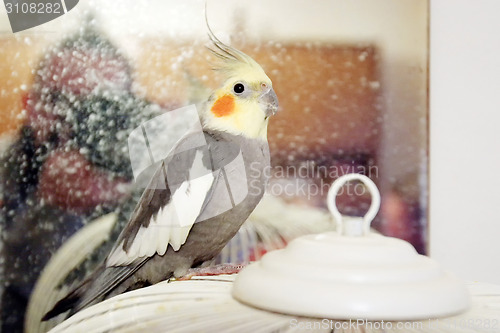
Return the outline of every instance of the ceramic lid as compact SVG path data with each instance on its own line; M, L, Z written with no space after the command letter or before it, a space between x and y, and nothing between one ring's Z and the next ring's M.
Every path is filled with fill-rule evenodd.
M469 295L463 283L451 274L442 270L438 263L427 257L418 254L411 244L399 239L383 236L370 232L370 224L377 213L380 205L380 195L376 186L368 177L358 174L350 174L339 178L332 186L328 195L328 206L337 224L337 231L305 236L293 240L285 249L269 252L258 262L252 264L240 272L234 284L232 292L233 297L246 304L263 309L288 314L320 318L382 320L411 320L440 317L456 314L467 309L469 304ZM370 208L364 217L341 216L336 206L335 199L339 190L343 185L352 180L362 181L371 194L372 200Z

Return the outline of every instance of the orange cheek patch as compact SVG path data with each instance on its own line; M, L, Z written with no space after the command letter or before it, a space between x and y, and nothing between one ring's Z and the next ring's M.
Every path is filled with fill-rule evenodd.
M215 102L211 109L212 113L217 117L221 117L230 115L234 111L235 105L234 97L233 97L229 95L224 95L215 101Z

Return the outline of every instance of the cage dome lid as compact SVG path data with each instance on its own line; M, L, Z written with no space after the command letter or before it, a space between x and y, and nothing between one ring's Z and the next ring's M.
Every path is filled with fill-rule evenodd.
M370 232L370 224L380 208L380 195L376 186L368 177L358 174L348 174L335 181L328 194L328 206L337 224L337 231L305 236L293 240L285 249L269 252L259 261L248 266L237 276L232 291L233 297L241 302L258 308L287 314L311 317L339 319L394 320L412 320L441 317L456 314L467 309L469 305L469 296L464 284L451 274L443 270L437 262L430 258L417 253L411 244L399 239L384 236ZM342 216L336 207L335 198L340 188L348 182L354 180L362 181L372 196L370 208L364 217Z

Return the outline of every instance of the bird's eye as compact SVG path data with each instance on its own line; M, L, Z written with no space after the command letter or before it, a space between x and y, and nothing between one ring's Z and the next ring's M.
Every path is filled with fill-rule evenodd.
M243 84L242 83L238 83L234 85L233 89L236 94L240 94L244 92L245 88Z

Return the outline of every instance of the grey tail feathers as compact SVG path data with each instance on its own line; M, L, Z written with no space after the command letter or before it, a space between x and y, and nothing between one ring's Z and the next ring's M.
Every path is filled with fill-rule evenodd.
M68 318L80 310L90 305L91 303L97 299L85 299L86 294L88 290L92 285L95 280L95 278L102 274L106 268L104 265L101 265L80 284L67 295L56 303L53 308L49 311L42 317L42 321L46 321L58 315L70 310L67 316Z
M92 283L94 274L90 274L92 275L85 280L77 287L62 299L57 302L52 309L45 314L42 318L42 321L46 321L52 318L69 310L70 311L67 317L69 317L78 311L77 308L83 296L91 283Z
M69 310L68 317L83 309L100 301L107 297L110 293L138 270L147 261L147 257L142 260L130 265L126 266L106 267L104 263L100 266L87 278L77 287L55 305L52 310L46 313L42 319L43 322Z

